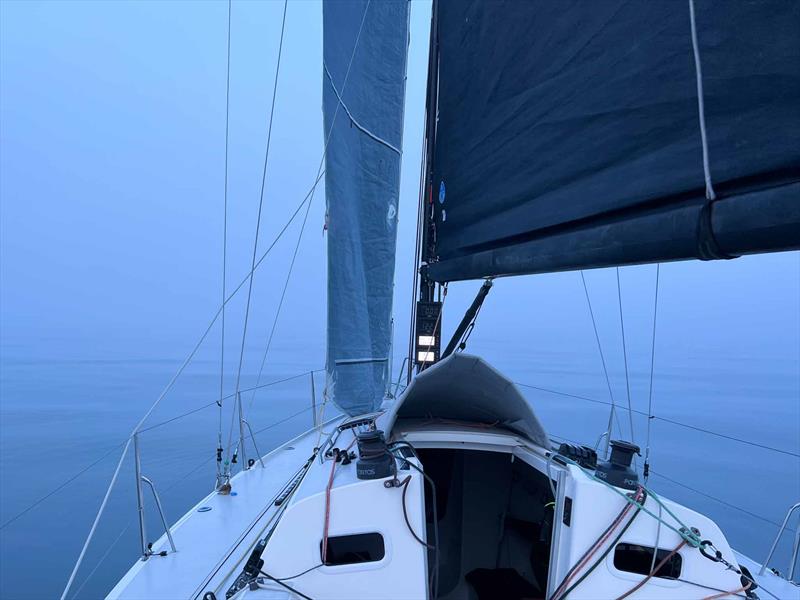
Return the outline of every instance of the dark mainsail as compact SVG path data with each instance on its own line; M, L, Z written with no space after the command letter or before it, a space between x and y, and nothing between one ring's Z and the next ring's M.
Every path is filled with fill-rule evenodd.
M325 131L330 133L326 148L326 186L328 253L328 300L327 393L343 411L352 415L368 412L381 403L388 387L392 302L408 37L408 3L404 0L342 0L323 3L324 48L323 93Z
M436 124L428 129L428 188L424 202L434 207L425 255L430 279L442 281L687 259L711 259L800 248L800 2L793 0L726 1L716 0L621 1L590 2L439 0L434 3L432 76L428 94L435 106Z

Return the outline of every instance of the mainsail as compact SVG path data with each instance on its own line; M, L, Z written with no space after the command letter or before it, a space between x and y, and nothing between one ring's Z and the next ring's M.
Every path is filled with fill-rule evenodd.
M433 208L425 255L430 279L442 281L687 259L715 259L800 248L800 3L793 1L730 2L722 0L613 1L590 2L435 0L429 94L435 126L428 129L428 187L424 201Z
M382 401L388 386L392 326L391 319L408 39L408 3L404 0L356 0L323 3L324 38L323 93L325 129L327 133L325 184L327 205L328 277L327 393L348 415L371 411Z

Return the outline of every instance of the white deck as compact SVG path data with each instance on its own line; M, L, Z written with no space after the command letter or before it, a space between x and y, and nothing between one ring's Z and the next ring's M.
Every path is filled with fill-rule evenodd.
M249 470L235 475L232 480L233 495L222 495L212 492L193 508L171 528L177 551L164 557L154 556L145 561L138 561L109 594L108 598L138 600L146 598L198 598L241 569L241 562L247 558L277 509L274 505L275 498L285 485L312 454L319 437L319 430L312 430L288 442L264 457L264 469L258 462ZM155 552L170 549L165 536L152 546ZM199 507L211 507L210 511L198 512Z
M315 459L281 515L273 501L311 456L320 439L319 430L309 431L264 457L265 469L258 464L232 478L234 496L208 495L172 528L178 552L137 562L107 597L118 599L172 598L201 599L209 590L222 600L257 543L280 517L264 553L264 571L279 579L310 571L288 582L312 598L424 598L427 594L426 551L410 536L400 510L385 510L387 506L400 509L400 489L384 488L382 480L362 481L355 476L355 464L337 468L331 498L331 535L378 532L386 539L386 557L378 562L338 566L319 566L319 549L325 505L324 497L332 462ZM625 502L575 468L550 464L554 478L566 477L561 493L573 498L572 527L556 529L550 577L559 582L607 524L607 516L617 514ZM464 429L452 424L405 422L411 430L394 432L421 448L460 448L512 454L542 472L547 451L507 431ZM672 511L711 538L726 557L748 567L761 587L758 597L800 600L800 588L769 572L758 577L759 564L729 549L722 533L711 520L677 504L665 501ZM610 557L570 598L618 597L642 578L638 575L617 571ZM738 576L687 547L682 552L686 577L726 591L739 587ZM701 598L705 590L676 581L655 578L631 598ZM424 536L424 495L420 476L408 471L414 478L409 487L407 505L413 529ZM637 519L622 541L652 546L658 522L648 516ZM287 598L294 597L269 580L259 589L242 591L236 598ZM659 547L673 547L680 541L676 534L661 528ZM353 439L352 430L343 432L335 445L345 449ZM152 548L157 551L169 549L164 536ZM650 499L646 507L657 510ZM327 427L333 430L341 419ZM212 510L198 512L201 506Z

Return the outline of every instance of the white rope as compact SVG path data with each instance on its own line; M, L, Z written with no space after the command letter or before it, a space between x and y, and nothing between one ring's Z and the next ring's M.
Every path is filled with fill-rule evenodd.
M695 17L694 0L689 0L689 5L692 43L695 67L699 121L702 146L703 164L706 192L706 199L711 200L717 199L712 184L709 162L709 155L706 129L704 103L703 81L697 34Z
M328 69L327 65L323 60L324 71L330 83L332 89L337 98L339 103L344 109L353 124L361 131L374 140L390 149L399 155L402 155L402 151L391 143L372 132L364 126L360 124L358 120L353 116L336 87L333 81L333 79Z

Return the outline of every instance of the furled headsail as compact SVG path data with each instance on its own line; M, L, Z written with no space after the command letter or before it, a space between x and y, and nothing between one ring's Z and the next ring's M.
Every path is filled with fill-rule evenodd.
M428 130L428 187L424 201L431 207L425 255L430 279L442 281L688 259L713 259L800 248L800 3L789 0L746 2L699 0L572 2L528 1L434 0L429 114L436 122Z
M323 103L325 127L327 133L325 185L327 206L328 276L327 393L348 415L369 412L381 402L387 389L391 338L391 320L408 40L408 2L404 0L342 0L323 4L324 49L323 82Z

